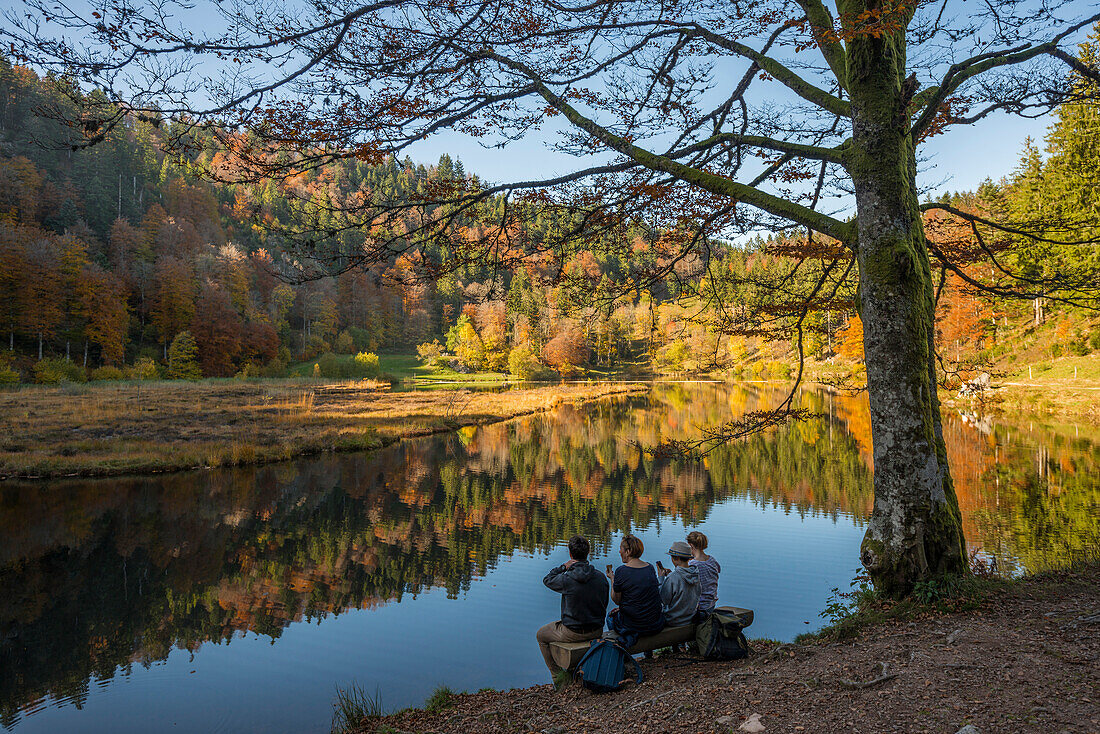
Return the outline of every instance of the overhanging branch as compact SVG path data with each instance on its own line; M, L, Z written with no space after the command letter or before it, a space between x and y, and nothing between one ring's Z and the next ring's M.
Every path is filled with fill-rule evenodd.
M693 168L663 155L651 152L614 133L587 117L544 84L533 70L520 62L486 51L485 56L529 78L537 93L574 125L608 147L628 157L651 170L664 172L713 194L724 195L827 235L841 242L849 242L854 236L852 226L809 208L704 170Z
M916 139L931 125L940 107L946 99L970 79L995 68L1023 63L1042 55L1049 55L1064 61L1071 56L1058 48L1058 44L1072 34L1090 25L1100 22L1100 13L1073 25L1047 42L1033 47L1024 46L979 55L950 67L939 85L927 89L918 98L925 106L909 132ZM1084 65L1074 60L1068 63L1075 69ZM1096 77L1095 72L1090 71L1089 76Z

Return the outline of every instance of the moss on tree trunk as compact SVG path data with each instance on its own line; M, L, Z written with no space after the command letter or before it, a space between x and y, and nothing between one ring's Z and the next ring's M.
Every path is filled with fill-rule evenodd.
M852 104L853 134L850 167L855 186L858 217L859 310L863 323L873 444L875 500L873 513L862 545L861 559L877 588L895 596L908 593L919 579L966 571L966 557L960 517L943 442L933 360L934 299L931 272L917 199L914 142L909 134L907 109L913 90L906 81L904 31L893 34L853 37L848 46L848 81Z

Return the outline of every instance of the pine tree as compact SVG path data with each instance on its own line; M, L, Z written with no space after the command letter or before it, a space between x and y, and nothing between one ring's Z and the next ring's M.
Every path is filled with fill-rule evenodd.
M1068 219L1079 219L1085 223L1087 231L1081 232L1081 239L1100 237L1100 137L1100 86L1073 72L1070 77L1070 85L1077 99L1063 104L1058 110L1055 122L1046 138L1049 159L1046 171L1052 201L1056 202L1061 213ZM1100 24L1097 24L1089 38L1080 45L1079 60L1089 68L1100 69Z
M168 367L166 373L167 379L174 379L197 380L202 378L202 373L198 361L198 351L196 343L189 331L182 331L175 336L168 350Z

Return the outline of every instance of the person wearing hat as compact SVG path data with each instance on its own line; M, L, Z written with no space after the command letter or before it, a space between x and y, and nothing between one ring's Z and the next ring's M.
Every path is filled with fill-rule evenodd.
M668 550L673 569L658 568L661 576L659 590L663 610L668 627L677 627L691 624L699 604L700 590L699 578L697 568L688 564L693 556L691 547L683 541L675 541Z

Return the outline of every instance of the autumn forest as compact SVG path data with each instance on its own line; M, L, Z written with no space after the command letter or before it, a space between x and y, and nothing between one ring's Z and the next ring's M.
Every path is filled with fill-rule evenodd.
M954 0L688 2L518 0L228 3L220 0L9 0L0 23L0 730L19 734L155 732L594 731L841 731L1089 730L1098 719L1095 617L1100 531L1100 11L1088 0L964 4ZM600 661L639 654L637 676L596 698L582 684ZM598 609L605 567L613 616Z
M661 243L673 234L636 228L618 234L625 246L580 251L560 273L531 262L509 273L474 262L432 278L417 277L419 262L443 257L440 242L408 242L384 264L352 269L338 277L304 278L285 240L296 201L324 212L324 202L354 192L382 192L391 200L412 201L448 181L477 188L478 176L447 155L431 165L390 158L379 166L349 160L287 178L232 185L211 183L198 173L230 162L199 139L188 154L164 152L175 122L129 118L97 145L74 151L60 145L70 131L49 116L71 104L54 81L3 59L0 71L0 318L7 344L0 356L0 382L32 382L285 375L294 364L307 363L306 374L329 377L378 376L376 353L418 353L422 362L468 372L499 372L526 378L615 369L639 373L714 372L790 376L798 361L792 301L804 303L813 268L834 252L825 247L798 270L807 253L796 232L775 232L738 242L717 242L713 259L670 258ZM998 367L1007 373L1028 364L1100 350L1095 317L1064 299L998 297L974 285L997 286L1002 275L974 257L968 270L939 273L936 332L944 378ZM1060 223L1100 215L1100 110L1094 102L1063 105L1042 145L1028 140L1016 169L1003 177L994 170L979 190L941 197L940 204L1000 221L1019 221L1043 214ZM926 212L926 229L934 245L957 254L993 248L1005 270L1017 273L1072 272L1085 279L1100 271L1096 250L1036 243L1001 231L983 232L942 209ZM855 276L850 273L799 322L805 359L857 372L862 358L862 326L854 309ZM528 242L549 241L570 222L533 210L512 237ZM654 271L644 287L622 287ZM1081 53L1095 56L1096 44L1085 44ZM724 304L743 315L731 321Z

